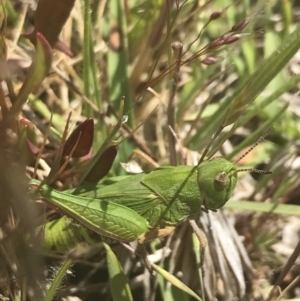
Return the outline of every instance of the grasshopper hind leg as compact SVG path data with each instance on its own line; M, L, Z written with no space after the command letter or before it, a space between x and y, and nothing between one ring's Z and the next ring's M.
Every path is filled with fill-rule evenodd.
M175 226L167 226L167 227L160 229L153 229L145 233L144 233L137 238L137 240L139 244L143 244L143 243L156 238L160 238L168 235L174 231L175 230Z
M138 255L143 261L145 266L151 275L153 275L153 269L151 263L148 259L148 255L144 245L139 243L138 244L135 251L136 255Z
M139 236L137 240L139 244L142 244L147 241L156 238L160 238L168 235L171 233L175 230L175 227L173 226L169 226L161 229L153 229Z
M174 226L169 226L171 227L167 227L160 229L153 229L139 236L137 240L138 241L138 245L136 249L136 254L140 256L144 262L145 265L152 276L153 274L153 269L151 263L148 259L148 255L145 248L143 244L148 241L156 238L160 238L168 235L172 232L173 232L175 228Z

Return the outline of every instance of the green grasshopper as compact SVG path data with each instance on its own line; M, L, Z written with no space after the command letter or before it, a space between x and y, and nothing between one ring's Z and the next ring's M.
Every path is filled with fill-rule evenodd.
M158 237L162 237L172 232L176 226L187 218L203 211L211 210L215 211L225 205L233 193L237 180L237 172L246 170L238 170L235 164L221 157L217 157L206 161L195 167L186 166L166 167L157 168L151 172L113 178L109 180L113 184L105 185L105 180L93 187L87 187L77 188L73 191L60 192L33 178L29 183L30 187L35 191L37 198L41 198L58 208L69 217L56 221L47 222L44 229L44 239L45 249L50 250L54 247L55 243L59 245L59 251L65 252L67 245L64 241L68 242L72 241L85 240L92 243L95 239L89 230L98 234L124 242L128 242L136 240L140 243ZM51 234L51 230L56 225L62 234Z

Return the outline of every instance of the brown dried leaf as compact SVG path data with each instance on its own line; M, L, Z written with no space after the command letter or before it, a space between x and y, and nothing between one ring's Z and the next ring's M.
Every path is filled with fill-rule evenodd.
M73 54L66 44L59 40L59 35L70 14L76 0L39 0L37 8L35 12L35 27L33 31L28 34L23 35L30 40L35 46L36 42L36 33L41 32L46 38L52 47L55 48L69 56L73 56Z
M63 153L62 156L68 156L77 142L78 138L79 140L77 146L71 157L76 158L84 156L88 154L92 146L93 141L94 129L94 123L92 118L88 118L75 129L66 141L63 149Z
M85 180L92 183L96 183L100 180L105 176L106 176L111 168L118 151L118 146L116 145L111 145L105 150L97 162L93 167L89 173Z

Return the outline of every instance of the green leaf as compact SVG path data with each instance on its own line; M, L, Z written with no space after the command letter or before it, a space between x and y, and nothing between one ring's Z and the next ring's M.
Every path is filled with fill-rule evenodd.
M288 62L296 53L300 47L300 26L290 37L288 41L285 42L281 48L272 55L269 59L265 60L247 82L243 88L234 97L226 114L226 118L223 124L225 126L229 125L235 122L244 112L248 107L265 88L271 81L282 69Z
M194 292L187 286L181 281L173 275L172 274L153 263L151 263L152 268L165 279L178 288L183 291L190 295L196 299L200 301L202 301L202 299Z
M259 212L263 212L281 214L300 216L300 206L293 205L281 204L276 205L269 203L261 203L249 201L228 201L224 207L232 209L245 210Z
M11 114L17 114L27 100L30 93L34 93L39 87L48 74L50 70L52 63L53 55L51 46L45 38L41 33L36 33L37 42L35 55L34 57L28 73L24 82L17 97L16 101L11 111Z
M133 300L130 288L127 279L119 262L117 258L111 249L110 246L105 243L103 243L106 250L107 256L107 264L109 273L111 293L114 301L131 301Z

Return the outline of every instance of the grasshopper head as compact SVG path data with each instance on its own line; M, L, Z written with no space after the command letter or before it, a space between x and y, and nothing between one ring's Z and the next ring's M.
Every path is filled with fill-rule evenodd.
M206 210L215 210L225 205L233 193L236 185L237 179L237 169L233 163L221 157L218 157L201 163L198 168L197 178L201 196L204 206Z

